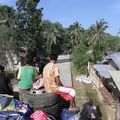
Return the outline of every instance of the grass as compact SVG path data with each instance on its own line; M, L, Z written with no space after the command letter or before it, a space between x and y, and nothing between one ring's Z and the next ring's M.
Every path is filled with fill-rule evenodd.
M99 107L99 113L102 119L103 120L108 120L106 111L104 107L101 102L100 103L99 97L96 90L94 89L93 89L92 85L84 85L85 87L86 95L89 99L93 99L93 100L95 104L95 105Z
M76 90L77 93L75 101L77 106L80 106L78 107L82 108L84 103L87 103L85 102L89 100L87 99L93 99L94 102L97 107L98 109L99 107L99 113L101 117L102 120L108 120L106 111L105 110L105 109L100 100L97 92L94 88L93 90L93 86L89 84L85 84L81 82L75 81L75 79L74 79L73 80L73 85ZM72 65L72 72L73 78L75 78L77 75L80 75L84 73L85 75L85 72L83 71L76 70L74 65Z

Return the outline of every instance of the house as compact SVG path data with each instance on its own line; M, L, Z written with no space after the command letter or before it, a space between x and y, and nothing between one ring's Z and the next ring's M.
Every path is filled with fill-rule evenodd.
M92 78L92 82L98 92L99 94L100 92L103 96L103 100L104 100L109 104L110 102L110 104L114 101L116 109L116 120L119 120L120 118L120 52L115 52L113 53L103 57L103 59L102 59L100 64L93 64L89 63L88 65L88 69L90 77Z

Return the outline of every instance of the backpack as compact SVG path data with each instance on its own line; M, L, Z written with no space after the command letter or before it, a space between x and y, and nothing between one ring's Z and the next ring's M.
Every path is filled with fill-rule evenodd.
M80 120L80 116L81 117L79 109L76 111L72 111L66 108L64 109L63 110L61 115L62 119L63 120Z
M13 111L0 111L0 120L27 120L29 119L25 119L20 113Z
M35 111L30 117L30 120L54 120L56 119L52 116L41 110L39 110Z
M30 116L32 112L31 108L30 108L29 104L26 104L16 99L12 99L12 100L8 106L7 106L3 109L1 110L4 111L12 111L19 112L21 115L26 116Z
M12 100L12 98L7 97L0 95L0 111L4 109L5 107L9 105L9 104Z

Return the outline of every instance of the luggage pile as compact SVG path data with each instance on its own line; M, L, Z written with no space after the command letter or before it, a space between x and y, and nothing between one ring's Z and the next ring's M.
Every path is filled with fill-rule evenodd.
M0 120L55 120L55 118L51 115L50 115L42 110L36 110L34 113L32 110L30 106L29 105L29 104L24 103L18 100L13 98L0 95Z
M18 100L11 97L8 97L0 95L0 120L28 120L28 119L32 112L31 108L30 108L29 104L26 104Z
M58 120L54 115L50 115L50 113L46 111L45 112L42 108L40 109L36 109L35 111L28 105L30 104L24 103L18 100L11 97L7 97L2 95L0 95L0 120ZM79 110L75 112L69 111L70 110L66 108L62 110L62 113L59 119L60 120L80 120L80 112ZM58 114L60 114L59 112Z

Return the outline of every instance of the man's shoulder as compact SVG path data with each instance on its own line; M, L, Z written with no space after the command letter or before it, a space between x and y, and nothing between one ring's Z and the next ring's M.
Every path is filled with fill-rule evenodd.
M53 63L49 63L43 68L48 69L48 68L53 69L57 68L59 67L55 64Z
M52 69L58 68L57 64L54 64L54 63L50 65Z

